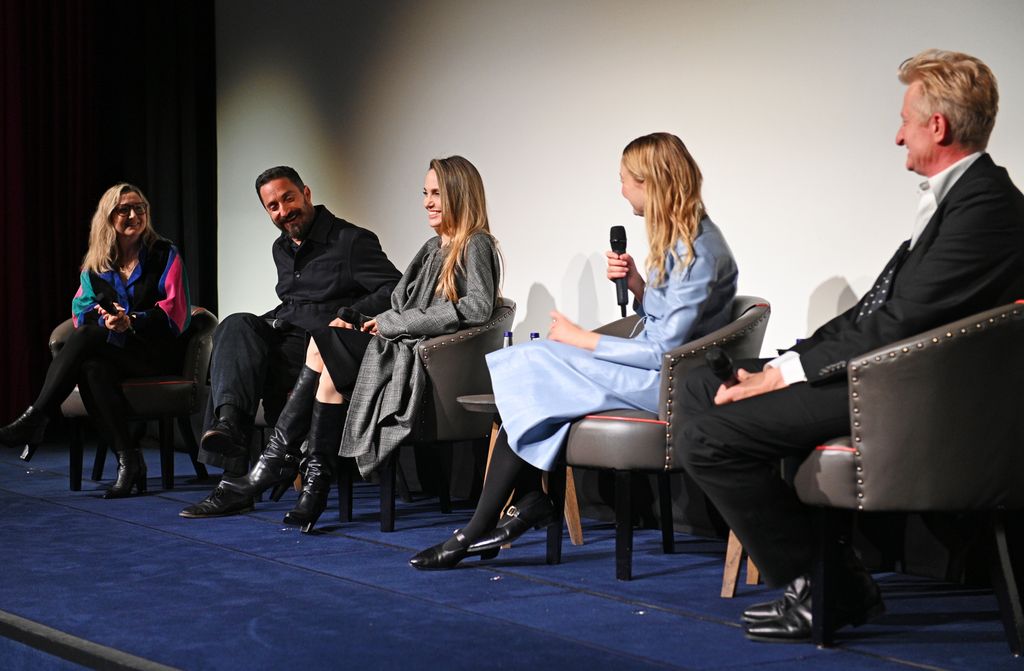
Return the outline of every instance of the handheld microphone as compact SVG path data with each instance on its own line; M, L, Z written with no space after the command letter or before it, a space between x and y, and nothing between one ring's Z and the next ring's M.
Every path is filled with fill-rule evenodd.
M739 382L735 372L732 360L726 352L720 348L715 347L709 350L705 355L706 363L713 373L722 383L727 388L733 386Z
M625 254L627 245L625 227L621 226L612 226L610 230L610 242L611 250L617 254ZM628 303L628 295L627 282L626 278L619 278L614 280L616 290L617 302L620 307L622 317L626 317L626 307Z
M346 306L339 310L338 315L342 320L354 326L355 330L361 330L364 324L368 319L367 317L353 308Z

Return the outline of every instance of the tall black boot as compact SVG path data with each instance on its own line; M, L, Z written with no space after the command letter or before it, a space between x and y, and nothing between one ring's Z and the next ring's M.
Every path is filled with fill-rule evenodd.
M257 462L246 475L238 477L226 477L222 479L222 486L237 493L255 497L273 486L272 500L277 502L298 474L301 458L300 445L310 430L314 399L321 374L304 365L289 397L272 431L266 447Z
M50 418L42 411L30 405L23 414L9 425L0 428L0 443L10 447L28 446L30 451L43 440L45 430Z
M141 450L137 447L131 448L115 448L118 460L118 470L115 482L104 494L104 499L121 498L130 496L133 488L137 487L139 493L145 493L147 486L147 468L143 458Z
M284 524L303 526L303 533L309 533L326 507L331 484L338 466L338 453L348 408L348 404L327 404L314 401L309 441L310 452L305 465L303 489L295 506L284 518Z

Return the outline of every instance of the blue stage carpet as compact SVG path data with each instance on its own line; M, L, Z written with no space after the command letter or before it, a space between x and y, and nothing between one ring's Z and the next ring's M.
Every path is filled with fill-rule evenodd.
M1023 669L1024 664L1009 655L993 594L895 575L879 575L889 613L867 626L841 632L838 648L819 650L810 645L767 645L745 641L737 617L743 608L775 594L763 587L742 586L736 600L719 599L724 543L679 535L676 555L662 555L658 531L637 531L634 543L634 581L619 582L614 579L614 536L610 525L584 522L585 546L564 545L562 565L545 566L543 532L533 532L493 561L466 561L457 571L418 573L406 564L411 553L442 540L470 516L466 508L443 516L433 499L398 505L397 531L389 534L378 532L376 486L356 486L354 523L339 524L334 507L327 510L316 535L304 535L280 522L295 500L292 493L247 515L207 520L182 520L177 511L205 496L213 483L194 483L188 458L178 455L176 489L161 491L157 451L148 449L149 494L112 502L99 498L107 484L85 480L82 492L68 492L66 450L46 445L29 465L16 459L14 450L0 451L0 519L4 565L0 573L0 610L123 653L184 669L343 667L355 669L667 669L713 670L752 667L786 670L877 669ZM65 669L75 666L20 642L0 638L0 668Z

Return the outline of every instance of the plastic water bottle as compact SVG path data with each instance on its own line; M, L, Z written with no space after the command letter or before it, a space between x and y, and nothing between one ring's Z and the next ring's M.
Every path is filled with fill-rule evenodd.
M540 338L540 334L537 332L530 332L529 337L530 341L536 340Z
M503 348L511 347L513 344L513 335L512 331L505 331L503 334Z

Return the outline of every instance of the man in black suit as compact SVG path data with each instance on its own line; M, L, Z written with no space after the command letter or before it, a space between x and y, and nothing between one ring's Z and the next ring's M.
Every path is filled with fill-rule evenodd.
M292 167L280 166L266 170L256 178L255 186L262 205L281 234L273 243L272 252L278 276L276 290L281 303L267 314L234 313L222 321L215 332L210 371L211 389L199 459L205 463L222 467L227 475L240 475L247 472L249 435L261 398L267 423L274 426L296 381L305 358L308 332L327 326L353 328L343 317L351 310L366 315L376 315L390 307L390 296L401 275L384 253L375 234L333 215L324 205L313 205L311 191ZM253 497L234 493L219 485L206 499L181 511L181 517L198 518L235 514L252 509ZM296 439L308 430L309 417L288 417ZM307 380L300 393L313 393L317 385Z
M997 113L998 95L994 76L984 63L966 54L928 50L903 63L898 77L907 86L896 143L907 148L906 168L922 175L920 207L911 238L902 244L865 297L777 359L738 362L739 384L727 389L705 368L688 375L686 400L681 405L685 467L707 493L772 586L789 585L781 599L749 608L744 614L747 637L757 640L808 640L811 630L809 578L812 542L808 511L777 473L781 457L805 458L820 441L850 433L846 363L860 354L982 310L1024 297L1024 196L984 151ZM835 618L838 625L860 623L884 610L877 587L847 547Z

